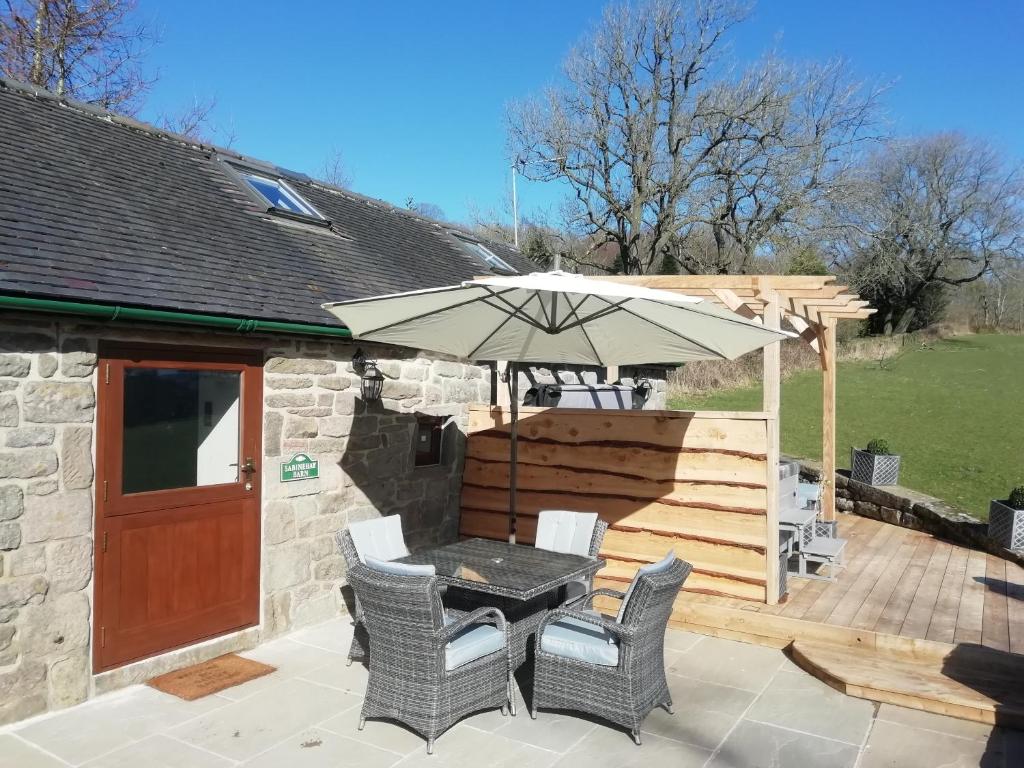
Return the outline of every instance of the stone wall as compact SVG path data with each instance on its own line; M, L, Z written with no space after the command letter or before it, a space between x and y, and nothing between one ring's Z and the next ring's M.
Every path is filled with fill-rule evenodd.
M264 490L263 566L264 628L269 635L334 616L343 608L337 585L344 583L345 565L335 543L335 534L350 523L383 515L400 514L408 545L413 549L454 541L457 536L464 436L468 403L490 401L489 369L410 354L401 357L398 350L362 345L365 355L375 358L385 378L381 402L365 403L360 396L360 377L350 361L358 345L297 340L268 350L264 387ZM414 466L417 414L451 417L440 466ZM282 483L279 478L279 463L300 452L319 460L319 478Z
M520 395L524 397L529 389L540 384L583 384L592 385L606 382L606 369L590 366L569 365L557 368L551 368L539 366L521 367L518 384ZM652 388L650 394L644 405L644 410L664 410L667 406L667 372L665 368L657 368L630 366L621 366L618 371L618 383L629 386L636 386L642 381L648 382ZM500 384L503 388L508 385Z
M89 694L93 513L92 508L95 345L86 337L65 333L56 324L23 322L0 323L0 723L16 720L46 709L67 706L84 700Z

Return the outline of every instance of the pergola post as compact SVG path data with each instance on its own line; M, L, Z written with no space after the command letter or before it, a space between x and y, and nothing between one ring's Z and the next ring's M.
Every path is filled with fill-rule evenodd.
M779 488L780 429L779 418L781 378L781 342L777 341L766 346L763 351L763 411L768 414L767 431L766 527L767 531L766 564L766 602L771 606L778 602L780 589L776 546L779 528ZM781 323L781 310L778 293L775 289L768 288L758 292L759 297L764 300L763 323L766 328L779 330Z
M836 455L836 333L837 319L833 317L826 317L819 335L820 359L823 373L822 384L822 520L833 522L836 518L835 489Z

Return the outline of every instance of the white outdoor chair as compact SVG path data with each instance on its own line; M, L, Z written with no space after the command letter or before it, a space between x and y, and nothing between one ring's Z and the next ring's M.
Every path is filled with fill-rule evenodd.
M535 543L535 547L550 551L597 558L608 524L598 519L597 513L589 513L560 510L544 510L539 513ZM566 601L575 599L589 593L592 589L592 579L569 582L565 588Z

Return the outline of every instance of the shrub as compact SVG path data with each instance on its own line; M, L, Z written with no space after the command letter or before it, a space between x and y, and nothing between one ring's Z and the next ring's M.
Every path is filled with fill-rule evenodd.
M892 453L886 440L882 439L873 439L866 445L866 452L877 455L891 455Z
M1018 486L1011 490L1006 504L1012 508L1018 510L1024 510L1024 486Z

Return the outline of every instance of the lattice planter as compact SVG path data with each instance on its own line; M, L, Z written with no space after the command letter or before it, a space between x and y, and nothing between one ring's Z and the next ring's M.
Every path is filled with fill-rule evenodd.
M988 535L1006 549L1020 552L1024 552L1024 509L1016 509L1003 501L991 499L988 528Z
M877 454L853 448L851 462L851 478L856 481L874 486L898 484L901 456L894 454Z

